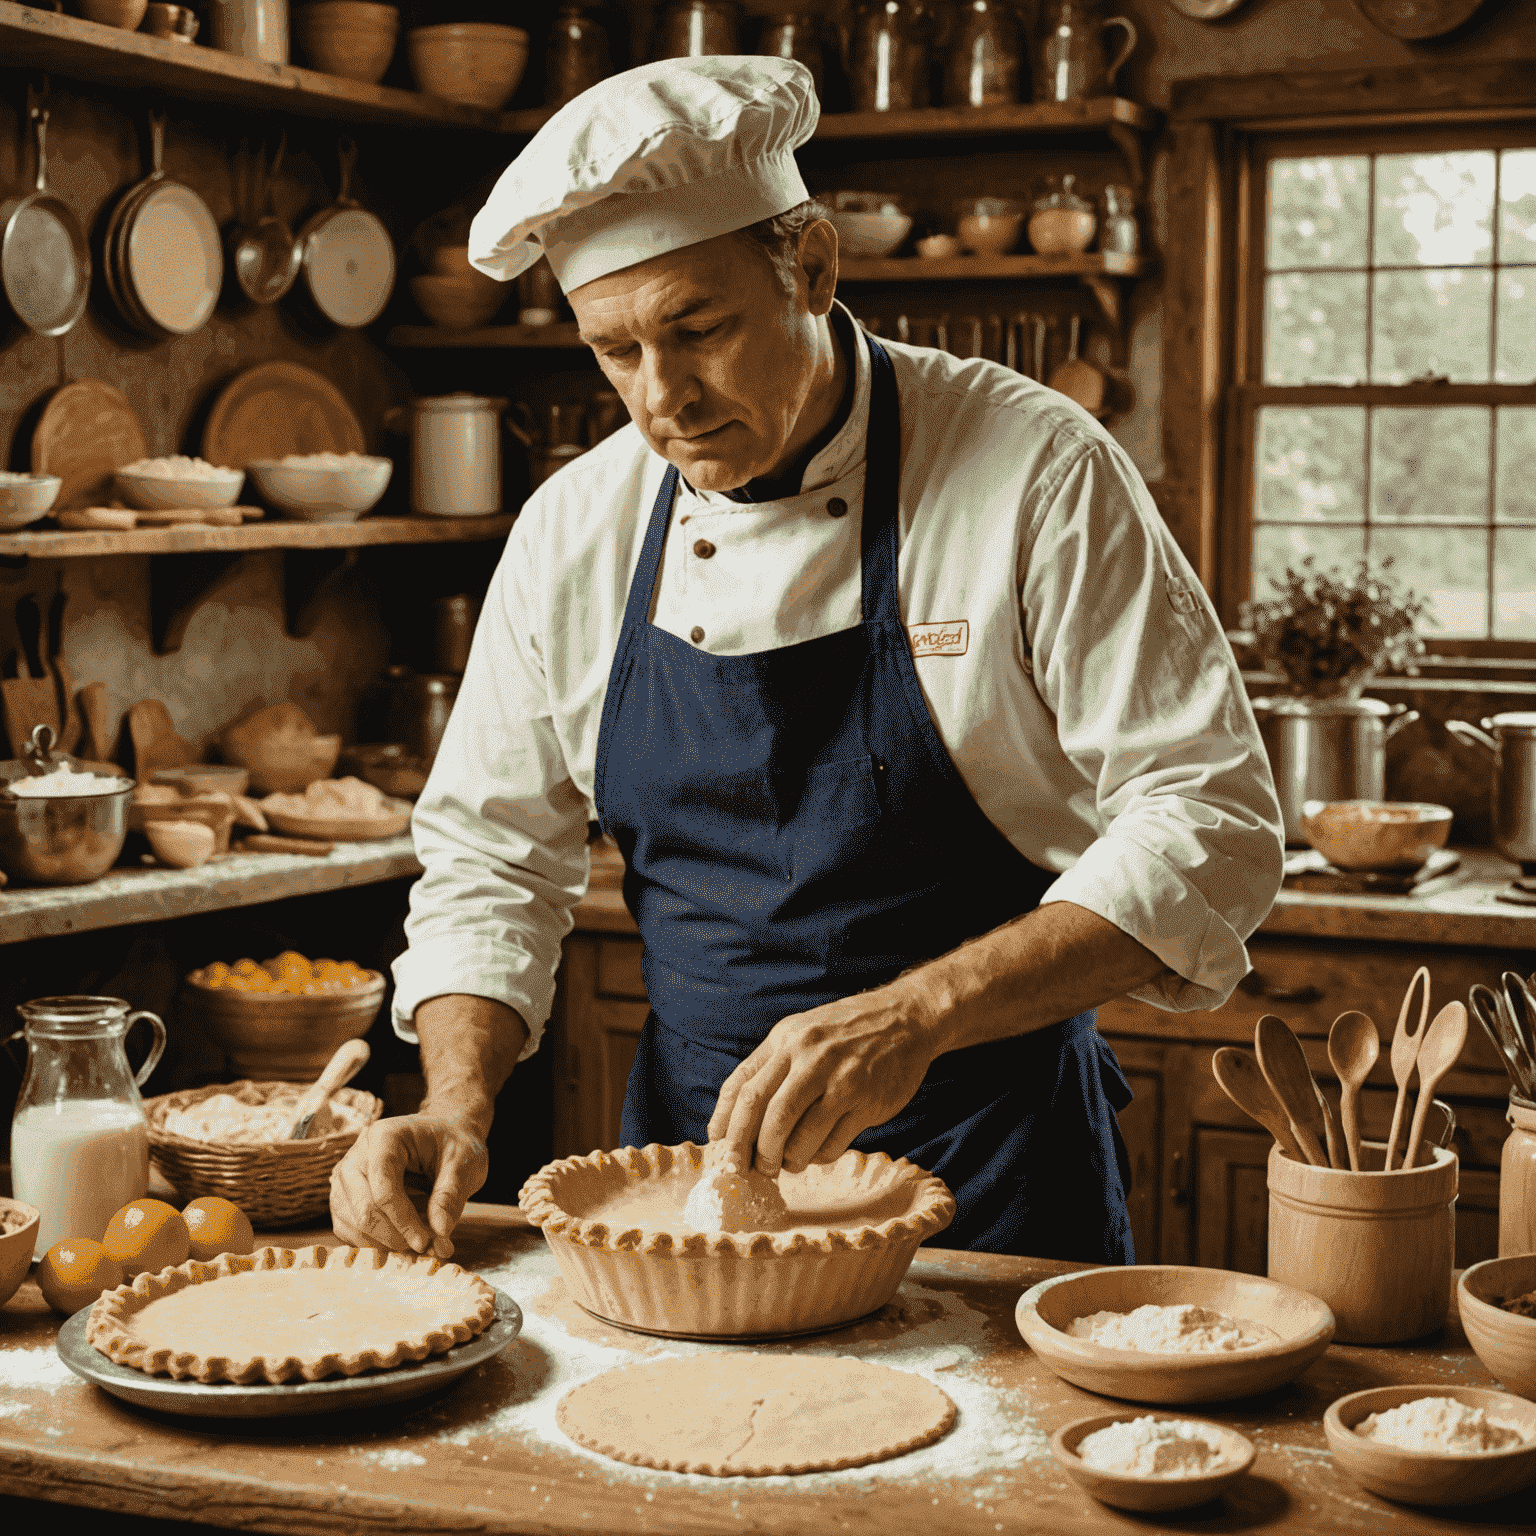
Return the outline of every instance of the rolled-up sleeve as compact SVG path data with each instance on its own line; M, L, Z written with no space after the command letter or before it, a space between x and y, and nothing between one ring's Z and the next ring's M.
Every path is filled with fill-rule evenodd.
M452 716L411 825L424 873L412 891L406 933L409 947L395 962L394 1028L403 1039L416 1040L412 1016L423 1001L444 994L469 994L505 1002L519 1013L531 1032L523 1059L535 1052L551 1010L561 942L573 925L572 910L585 892L589 875L586 802L570 775L552 719L538 627L537 583L519 521L490 585Z
M1130 995L1174 1012L1219 1007L1249 968L1244 941L1264 919L1282 882L1284 842L1270 767L1231 651L1212 606L1127 458L1112 443L1086 443L1037 517L1020 577L1027 639L1037 688L1056 721L1059 745L1090 789L1100 835L1049 889L1043 902L1070 901L1105 918L1165 961L1168 973Z

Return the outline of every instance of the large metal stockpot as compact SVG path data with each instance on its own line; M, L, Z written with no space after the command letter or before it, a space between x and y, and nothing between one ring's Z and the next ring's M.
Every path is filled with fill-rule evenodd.
M1509 712L1482 719L1480 730L1464 721L1446 720L1447 730L1458 740L1481 749L1493 759L1491 800L1493 846L1507 859L1520 864L1525 875L1536 875L1536 712Z
M1417 712L1376 699L1330 700L1278 697L1253 700L1253 706L1275 779L1287 844L1306 845L1302 808L1307 801L1380 800L1385 797L1385 745L1390 736L1419 718Z

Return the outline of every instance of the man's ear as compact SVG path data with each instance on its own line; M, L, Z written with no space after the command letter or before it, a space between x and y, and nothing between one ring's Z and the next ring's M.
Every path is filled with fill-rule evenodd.
M838 272L838 237L834 226L827 220L820 218L801 232L799 248L799 263L806 291L808 309L813 316L829 315L835 296Z

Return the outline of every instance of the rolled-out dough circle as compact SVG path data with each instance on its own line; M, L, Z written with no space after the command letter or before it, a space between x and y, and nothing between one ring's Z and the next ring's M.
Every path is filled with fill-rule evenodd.
M732 1353L666 1360L616 1370L571 1389L556 1411L561 1429L576 1442L611 1458L655 1469L720 1476L768 1476L838 1470L889 1459L939 1440L954 1423L957 1408L944 1392L920 1376L853 1359Z

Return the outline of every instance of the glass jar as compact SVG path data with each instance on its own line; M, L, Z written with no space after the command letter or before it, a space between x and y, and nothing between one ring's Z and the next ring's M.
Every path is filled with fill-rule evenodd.
M948 106L983 107L1011 104L1019 101L1022 58L1018 26L1012 14L992 0L966 0L952 30L945 61L944 102Z
M770 16L764 26L757 51L760 56L794 59L804 64L811 72L818 98L822 97L825 75L823 50L819 37L815 18L808 13L786 10Z
M850 83L856 111L895 111L926 107L929 102L929 14L908 0L878 0L872 8L859 14L855 21L850 67Z
M613 73L607 31L583 4L568 0L559 7L550 33L546 54L544 105L558 109Z
M1139 250L1139 229L1134 210L1134 196L1131 190L1123 186L1110 185L1105 187L1101 196L1102 211L1099 234L1100 251L1133 255Z
M731 0L673 0L660 16L650 60L732 54L738 53L739 7Z
M122 999L93 996L63 996L38 999L18 1006L25 1027L5 1041L26 1040L27 1064L11 1127L10 1150L14 1196L42 1212L33 1255L38 1259L60 1238L87 1237L99 1241L111 1217L126 1203L147 1193L149 1164L148 1124L139 1090L160 1058L167 1040L164 1024L154 1013L135 1011ZM124 1043L129 1029L140 1019L149 1021L155 1036L148 1056L136 1076L129 1066Z
M1097 228L1097 219L1092 205L1076 193L1076 177L1070 173L1059 177L1045 177L1040 194L1034 202L1028 225L1028 235L1031 246L1039 254L1071 254L1085 251L1092 242Z

